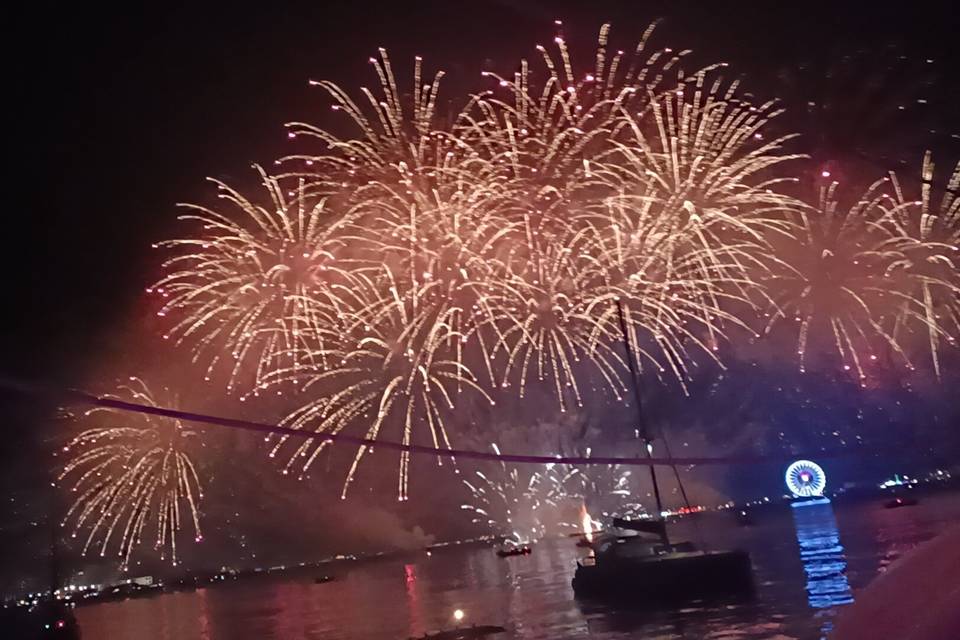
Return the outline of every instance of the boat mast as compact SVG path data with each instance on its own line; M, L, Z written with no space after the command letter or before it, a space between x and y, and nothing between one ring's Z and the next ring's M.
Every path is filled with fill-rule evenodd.
M637 410L638 428L648 460L652 458L652 446L643 416L639 383L639 379L634 360L634 352L630 339L621 302L618 298L615 301L619 322L625 345L628 365L631 377ZM650 463L649 468L654 491L658 518L662 518L663 508L654 465Z
M57 547L57 527L51 518L50 527L50 596L51 603L55 601L55 594L59 587L60 581L59 558Z

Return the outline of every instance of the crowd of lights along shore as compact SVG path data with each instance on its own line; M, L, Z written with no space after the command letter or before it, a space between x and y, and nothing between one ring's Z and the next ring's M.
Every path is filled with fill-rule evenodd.
M62 449L70 457L57 481L75 498L62 523L64 527L72 527L72 537L84 536L83 553L93 548L103 557L114 547L122 568L128 568L135 550L143 544L151 542L162 557L168 556L173 564L177 564L177 536L183 530L190 529L196 542L202 540L199 511L203 495L201 481L191 455L199 448L198 437L178 420L95 407L78 419L84 429ZM173 395L155 396L142 380L132 377L112 398L155 406L167 406L176 399Z
M960 197L960 167L935 173L933 157L918 158L919 176L880 175L868 189L834 182L827 170L812 179L795 168L805 161L803 139L790 134L790 115L774 101L756 101L726 64L691 67L689 52L652 45L660 36L652 26L626 51L612 47L609 25L603 25L590 63L581 67L561 34L506 76L484 71L471 95L442 98L443 72L428 73L421 57L414 59L412 85L399 78L385 49L370 59L376 87L351 90L327 81L310 81L333 110L316 124L295 121L286 127L292 152L253 171L243 188L214 180L216 203L187 206L180 236L156 243L164 253L163 274L147 291L160 298L166 338L186 351L203 375L240 402L278 395L291 404L282 424L300 430L453 448L458 434L453 416L466 403L496 413L498 397L547 391L561 412L581 407L588 384L618 401L629 397L628 357L642 375L686 388L701 357L721 362L727 341L763 340L774 331L796 336L796 365L803 370L810 348L829 348L851 374L865 380L865 364L883 355L910 369L925 364L940 375L942 350L954 347L960 330ZM124 557L141 537L153 499L159 542L172 548L185 499L196 523L197 477L189 457L171 444L151 445L163 425L103 428L78 435L65 476L77 475L76 525L103 535L102 550L117 535ZM283 472L303 479L330 441L280 437L267 444L268 457L279 459ZM397 465L397 498L409 499L410 454L401 452ZM341 486L344 498L371 447L360 446ZM490 499L494 481L482 474L471 486L475 498ZM628 354L618 322L619 303L632 348Z

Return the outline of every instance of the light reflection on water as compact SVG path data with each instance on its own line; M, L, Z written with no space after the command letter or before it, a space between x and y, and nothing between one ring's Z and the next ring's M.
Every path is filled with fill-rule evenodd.
M744 548L751 552L757 583L757 597L747 602L695 603L671 612L576 601L570 583L578 551L569 540L540 543L532 555L501 560L488 549L458 549L402 559L344 565L321 572L337 574L336 582L314 584L315 573L247 579L195 591L84 607L77 611L85 639L246 640L281 638L397 640L449 626L454 609L464 609L467 623L502 624L509 631L492 639L555 640L568 638L677 640L703 638L729 640L819 638L830 629L833 612L868 582L888 560L960 520L960 494L944 494L908 509L884 510L877 503L780 509L757 517L755 527L740 527L725 515L703 515L699 527L713 547ZM677 523L670 531L677 538L698 539L690 521Z
M832 505L829 500L823 500L794 502L792 510L800 556L806 576L807 601L811 608L832 610L815 616L821 620L820 634L824 639L833 628L832 617L833 609L853 602L854 598L846 575L847 563Z
M853 596L845 573L847 565L832 505L828 502L794 503L793 514L800 553L806 575L806 587L809 605L817 609L833 607L853 603Z

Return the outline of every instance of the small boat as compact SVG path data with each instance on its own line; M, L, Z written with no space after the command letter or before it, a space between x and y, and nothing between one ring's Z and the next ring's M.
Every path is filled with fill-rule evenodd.
M508 557L525 555L529 555L533 550L527 545L520 545L518 546L501 548L496 550L496 554L500 557Z
M334 577L326 575L315 578L314 584L322 584L334 581L335 579Z
M752 516L745 510L738 510L735 515L737 522L739 526L752 526L754 523Z
M494 625L473 625L468 627L457 627L459 628L430 633L414 638L410 638L410 640L471 640L505 632L505 627Z
M884 503L884 507L888 509L913 506L918 505L918 500L915 498L898 496Z
M613 596L659 602L685 600L713 596L749 595L753 590L752 566L748 553L741 551L700 551L690 542L670 543L663 534L652 540L640 534L650 532L657 528L666 533L662 521L636 522L616 521L616 527L636 532L630 535L603 534L594 544L594 556L578 561L572 584L576 594L582 596Z
M99 601L120 601L130 599L141 598L163 593L165 589L160 585L143 585L136 583L125 583L123 584L110 586L106 587L99 592L96 597Z

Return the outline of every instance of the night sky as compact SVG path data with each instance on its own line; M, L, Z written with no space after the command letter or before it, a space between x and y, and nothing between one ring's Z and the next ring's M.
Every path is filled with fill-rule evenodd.
M306 85L309 78L329 78L349 86L373 82L366 59L383 45L400 64L419 53L430 67L445 68L447 96L478 85L477 73L485 64L500 70L554 35L553 18L562 18L572 43L590 47L603 20L614 23L614 37L630 43L652 19L665 18L659 39L695 50L705 61L726 60L747 77L747 87L765 95L835 93L823 98L838 102L837 116L818 128L816 144L829 162L857 147L879 146L877 138L908 140L909 148L892 144L870 160L885 169L880 153L903 155L916 164L924 148L954 149L958 98L960 47L956 42L957 17L947 3L926 2L909 8L897 3L743 3L721 8L711 3L675 2L590 3L592 7L574 9L579 3L485 2L349 3L295 3L281 10L261 4L246 8L195 8L167 2L147 9L82 7L55 10L18 8L7 23L20 25L7 58L14 75L7 80L15 115L8 119L14 173L10 191L16 204L6 217L8 245L4 255L12 312L4 313L3 350L7 372L46 377L89 361L139 298L157 268L147 248L172 228L176 202L200 200L209 193L204 176L252 180L250 162L268 162L284 150L284 122L327 117L324 101ZM874 131L868 116L917 91L895 59L935 59L935 88L924 113L883 121ZM876 92L825 79L843 55L856 56L864 50L868 72L894 76ZM809 64L801 90L783 76ZM946 122L935 135L920 124Z
M282 124L293 119L329 123L327 104L307 79L332 79L351 89L376 82L366 59L385 46L404 73L414 54L424 56L426 69L445 69L447 97L480 86L479 72L488 67L508 74L519 57L534 55L533 45L553 38L555 18L564 20L564 33L582 59L590 53L601 22L611 21L614 42L631 45L650 21L662 17L658 45L695 49L697 61L727 60L758 96L781 96L796 115L784 120L807 135L812 168L822 163L856 175L905 166L914 171L925 149L933 149L944 165L960 157L960 21L951 3L801 2L611 2L566 3L504 2L337 2L228 4L218 8L159 2L150 7L33 3L6 10L5 22L13 37L5 37L7 127L9 163L3 258L6 306L0 338L0 374L17 378L85 384L100 373L105 363L157 367L165 357L153 343L137 343L148 309L144 289L156 278L160 264L149 246L176 230L176 202L205 200L211 192L203 177L224 178L239 186L253 183L252 162L270 163L288 144ZM746 363L739 374L744 383L714 391L714 398L758 399L734 415L757 422L777 413L807 411L802 421L829 420L846 411L855 425L859 408L842 390L823 391L818 381L799 381L795 365L772 363L762 377L797 391L786 401L769 401ZM4 393L5 466L1 487L20 497L43 481L45 446L57 424L47 410ZM868 399L869 411L898 406L905 415L884 418L886 424L913 425L906 404L938 417L925 437L910 429L907 439L933 438L953 414L950 399L935 395L921 399ZM703 399L685 424L701 424L724 402ZM19 522L30 509L19 504L5 522ZM803 110L805 100L815 100L826 109ZM18 540L20 529L10 526L4 532ZM822 402L820 408L804 405L812 396ZM740 424L730 423L720 433L734 433ZM848 78L872 78L859 86Z

